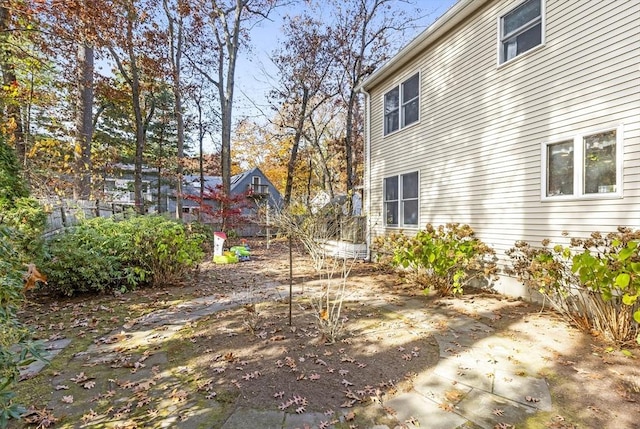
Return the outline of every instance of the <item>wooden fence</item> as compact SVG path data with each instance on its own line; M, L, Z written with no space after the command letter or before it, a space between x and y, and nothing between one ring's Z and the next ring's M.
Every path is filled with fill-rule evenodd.
M61 231L65 228L78 224L81 220L99 217L118 217L125 218L134 214L134 210L133 205L129 204L82 200L59 199L57 200L40 200L48 214L44 235L46 237Z
M82 220L98 217L115 217L121 219L136 215L132 204L107 202L92 200L57 199L55 200L39 200L45 208L48 215L44 236L48 237L61 231L65 228L78 224ZM349 216L340 215L327 218L323 237L357 244L366 242L366 216ZM277 228L261 222L254 220L236 229L239 236L262 236L274 234ZM185 214L184 221L194 221L198 218L191 214ZM219 226L215 223L210 223L214 229Z

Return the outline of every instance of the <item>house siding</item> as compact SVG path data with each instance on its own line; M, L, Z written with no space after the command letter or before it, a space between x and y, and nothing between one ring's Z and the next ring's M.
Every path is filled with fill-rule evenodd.
M575 236L584 236L594 231L614 231L620 224L640 228L640 24L640 0L619 1L579 0L544 0L544 44L502 65L498 65L498 18L517 5L519 1L489 1L463 22L443 36L392 76L370 88L370 119L369 210L372 238L394 229L383 227L383 177L414 171L420 171L420 225L452 222L469 223L483 241L495 248L501 261L506 262L505 252L518 240L526 240L537 246L545 238L564 243L563 230ZM541 153L543 143L559 141L579 134L614 129L622 124L624 137L623 198L608 198L541 201L542 176ZM421 73L420 122L392 134L383 137L383 94L417 71Z

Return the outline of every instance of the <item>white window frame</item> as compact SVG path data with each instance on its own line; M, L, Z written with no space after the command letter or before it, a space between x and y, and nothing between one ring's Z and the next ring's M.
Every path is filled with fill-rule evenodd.
M545 0L540 0L540 18L531 21L517 29L506 37L503 33L503 18L530 0L525 0L520 2L514 7L511 8L500 15L497 20L497 62L499 66L509 63L530 53L544 46L545 44L546 22L545 18L546 14L546 9ZM539 22L541 26L541 40L539 44L520 54L516 54L514 57L507 59L504 56L504 43L509 39L520 34L538 24Z
M418 228L420 221L420 172L416 170L388 176L383 178L383 196L382 201L383 223L386 228ZM403 177L411 174L417 174L417 198L403 198ZM417 201L417 220L415 224L404 224L404 201ZM387 224L387 215L386 204L389 202L397 202L398 208L398 224ZM396 178L398 182L397 195L397 200L386 200L386 180L392 178Z
M420 71L413 73L397 85L396 85L385 92L382 97L383 113L383 135L385 136L390 135L410 126L411 126L420 122L420 108L421 82ZM386 108L386 95L392 92L398 90L398 109L393 110L398 112L398 128L391 130L387 130L386 125L387 121L386 120L387 115ZM404 100L403 95L403 87L407 82L417 77L418 83L418 91L417 96L408 100ZM418 114L417 119L405 125L405 107L414 100L417 101Z
M541 201L580 200L607 199L623 198L623 187L624 131L623 125L620 125L611 127L592 130L541 143L541 172L542 176L541 185ZM615 192L599 193L585 193L584 189L585 169L584 156L585 138L594 135L609 132L616 131L616 188ZM574 160L573 169L573 194L561 195L547 195L548 159L547 153L548 147L554 144L573 141Z

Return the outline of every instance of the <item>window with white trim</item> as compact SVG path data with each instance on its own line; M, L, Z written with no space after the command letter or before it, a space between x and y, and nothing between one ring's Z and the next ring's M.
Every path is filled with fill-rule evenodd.
M398 130L418 121L419 117L419 88L420 84L419 77L419 73L416 73L398 86L384 94L384 134L386 135Z
M543 33L542 7L541 0L527 0L500 18L500 64L508 61L524 53L537 46L542 44Z
M543 165L545 176L543 183L543 198L591 197L596 196L618 196L622 188L622 126L617 129L594 133L575 136L571 139L543 144Z
M384 214L385 226L397 227L418 225L419 203L419 180L418 171L389 177L384 179Z

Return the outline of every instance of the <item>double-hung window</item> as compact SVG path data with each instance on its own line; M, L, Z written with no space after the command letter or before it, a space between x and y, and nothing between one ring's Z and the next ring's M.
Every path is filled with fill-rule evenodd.
M384 206L385 226L398 227L407 226L414 227L418 225L419 202L419 184L418 171L389 177L384 179Z
M500 18L500 63L504 63L519 55L524 53L537 46L542 44L543 32L542 7L541 0L527 0Z
M616 129L596 133L580 135L561 141L543 144L543 164L545 175L543 182L543 199L613 196L619 196L622 188L622 126Z
M384 96L384 134L386 135L411 124L418 121L419 117L419 90L420 82L418 73L417 73L389 91Z

